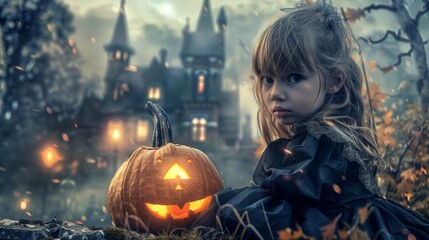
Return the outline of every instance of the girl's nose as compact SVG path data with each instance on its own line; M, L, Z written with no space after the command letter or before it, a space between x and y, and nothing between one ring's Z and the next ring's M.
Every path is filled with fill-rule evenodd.
M272 87L271 92L270 99L273 101L284 101L286 99L286 95L283 89L280 85L282 84L278 82L280 81L275 81Z

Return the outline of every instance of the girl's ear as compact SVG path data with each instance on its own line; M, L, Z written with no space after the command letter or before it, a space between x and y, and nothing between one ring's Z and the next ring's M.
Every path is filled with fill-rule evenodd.
M337 72L334 76L332 84L329 86L328 91L329 94L334 94L340 90L343 86L345 82L345 78L343 73L341 72Z

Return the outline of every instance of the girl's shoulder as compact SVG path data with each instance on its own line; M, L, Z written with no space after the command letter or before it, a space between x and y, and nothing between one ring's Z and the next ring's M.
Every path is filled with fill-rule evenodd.
M308 121L308 122L297 124L292 126L292 131L295 136L310 136L317 141L319 146L332 146L339 147L342 158L351 163L350 166L359 166L359 179L364 183L365 187L373 193L380 195L380 191L375 180L375 174L377 170L377 164L374 158L364 151L357 149L353 143L346 137L333 127L322 122L314 121Z

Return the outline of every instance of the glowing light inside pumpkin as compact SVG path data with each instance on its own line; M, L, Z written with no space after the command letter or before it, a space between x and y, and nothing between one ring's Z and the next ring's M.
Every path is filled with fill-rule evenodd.
M209 204L211 200L211 196L206 197L206 198L199 200L187 203L181 208L180 208L176 205L164 205L145 203L146 206L153 215L159 218L163 219L167 219L168 214L169 215L174 219L179 219L188 218L189 216L190 211L194 212L195 214L200 212L204 210Z
M176 162L171 166L167 172L164 177L164 179L190 179L190 177L186 171Z

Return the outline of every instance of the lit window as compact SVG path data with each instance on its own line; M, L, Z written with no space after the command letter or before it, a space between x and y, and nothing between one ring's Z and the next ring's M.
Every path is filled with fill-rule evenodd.
M137 141L142 142L146 141L147 140L148 132L148 121L144 120L138 120L137 127Z
M155 88L155 93L154 98L156 99L160 99L160 88Z
M125 60L126 61L128 57L128 53L126 52L124 52L123 55L123 60Z
M108 128L107 132L109 140L113 143L116 144L118 144L121 138L123 138L123 133L124 131L123 126L123 122L120 120L112 120L108 122Z
M202 118L194 118L192 121L192 140L202 142L206 140L206 126L207 122L206 119Z
M160 88L158 87L150 87L148 91L148 98L150 99L157 100L161 98Z
M116 51L115 57L118 61L121 57L121 52L120 51Z
M205 76L203 75L199 75L198 80L198 93L200 93L200 94L204 92L205 82Z

